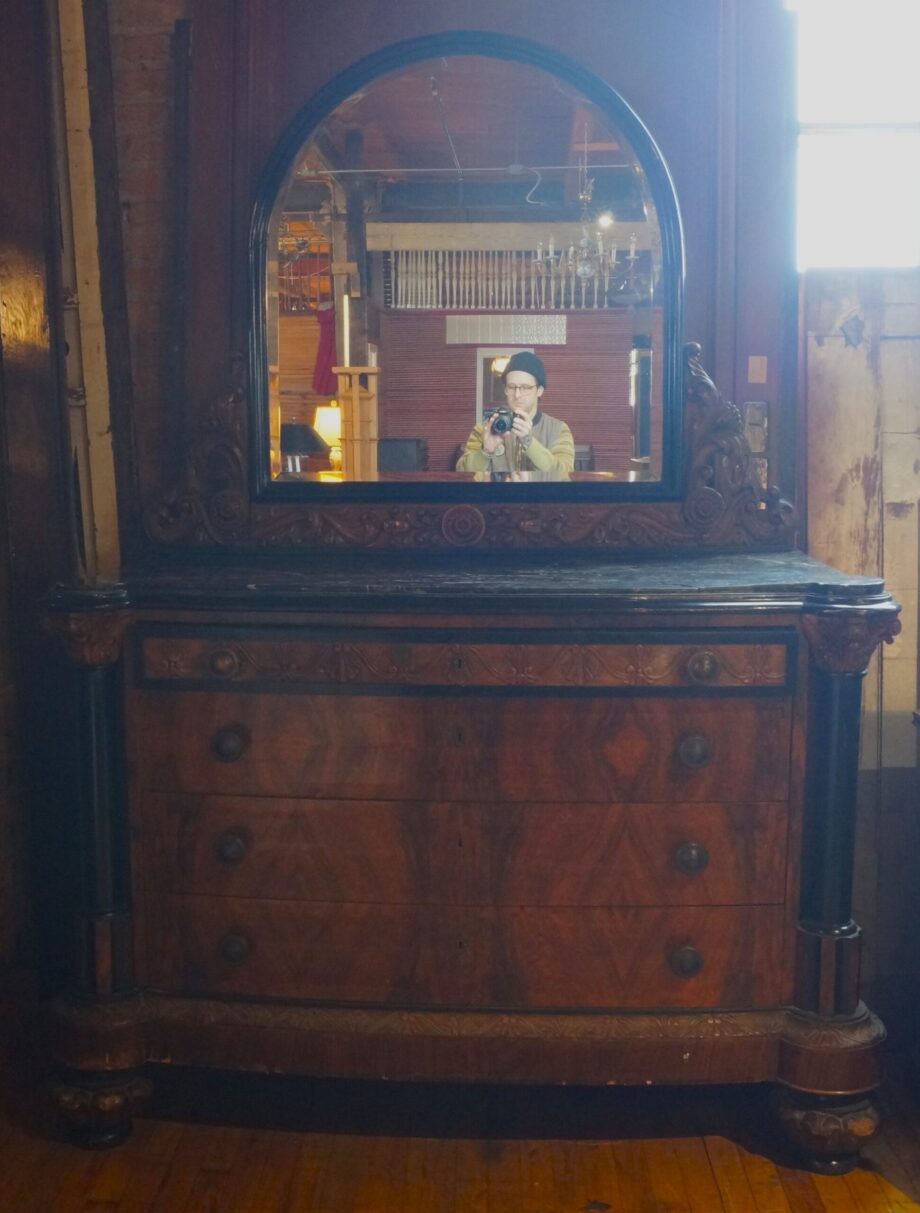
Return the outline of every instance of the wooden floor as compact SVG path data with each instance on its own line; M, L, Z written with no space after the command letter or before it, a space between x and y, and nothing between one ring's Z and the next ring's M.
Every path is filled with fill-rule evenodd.
M883 1094L887 1125L859 1169L844 1177L820 1177L795 1169L770 1129L766 1093L758 1088L525 1091L481 1088L394 1087L251 1077L239 1078L169 1071L158 1074L151 1115L138 1121L129 1143L108 1152L86 1152L67 1145L36 1091L38 1073L14 1041L0 1108L0 1213L460 1213L821 1213L873 1213L920 1208L920 1114L901 1066Z

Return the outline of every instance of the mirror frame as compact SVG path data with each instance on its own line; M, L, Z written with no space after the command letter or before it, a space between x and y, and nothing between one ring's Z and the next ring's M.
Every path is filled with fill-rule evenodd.
M474 31L453 31L399 42L352 64L318 91L291 121L275 148L258 185L250 229L249 256L251 315L249 336L250 434L250 471L252 500L266 502L308 502L312 505L365 502L372 503L468 502L477 504L634 502L678 499L683 494L684 364L682 353L683 315L683 241L677 198L667 166L649 131L623 98L606 82L565 56L519 37ZM663 314L662 401L662 453L660 478L653 481L501 484L442 481L423 483L352 481L336 485L272 480L270 472L266 301L267 243L272 213L295 158L319 126L344 100L382 76L424 60L461 55L475 55L533 66L565 81L599 109L624 136L642 166L656 208L661 238L662 277L658 293Z
M140 525L158 560L170 553L198 560L206 553L238 561L244 554L330 560L337 556L456 556L461 548L476 558L514 553L534 554L551 563L567 554L626 559L649 555L789 550L797 540L796 512L775 487L765 488L746 439L740 410L723 398L703 368L699 345L679 346L683 320L682 241L677 202L667 169L641 122L607 84L562 56L521 39L478 32L453 32L407 40L370 55L333 79L298 114L269 158L258 189L243 205L250 220L247 267L245 234L241 233L240 262L230 259L230 277L249 271L250 283L240 282L249 322L249 358L230 350L229 371L219 389L210 377L218 340L202 362L202 376L171 483L158 489L141 509ZM665 460L660 482L641 484L542 483L505 485L370 483L312 486L270 483L267 446L268 423L264 301L265 241L270 214L293 157L322 118L355 90L381 74L422 59L460 53L515 59L557 74L610 114L637 149L646 149L645 167L659 213L668 302ZM240 129L241 155L249 154L251 135ZM210 106L213 90L210 77L201 96Z

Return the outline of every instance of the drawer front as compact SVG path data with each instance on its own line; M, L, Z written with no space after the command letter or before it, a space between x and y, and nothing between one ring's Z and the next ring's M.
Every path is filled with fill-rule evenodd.
M781 907L685 909L510 909L324 904L167 896L148 927L149 986L166 992L411 1006L499 1008L627 1008L751 1007L775 1005L781 1000L783 915Z
M728 643L722 638L696 638L684 644L650 639L568 641L564 643L524 643L457 631L437 640L394 639L381 632L359 637L354 631L338 636L252 631L213 628L203 635L184 635L171 630L149 629L139 636L139 674L144 682L217 688L239 686L260 689L291 689L301 687L421 687L658 688L703 686L715 688L777 688L786 685L792 636Z
M577 907L758 904L782 901L786 858L786 810L783 804L584 805L321 801L147 794L142 812L142 842L150 865L151 890L232 897L391 905L542 906Z
M353 799L396 799L550 802L777 801L787 797L791 707L787 698L648 698L466 695L462 696L282 695L144 691L132 694L132 718L140 755L140 786L161 791Z

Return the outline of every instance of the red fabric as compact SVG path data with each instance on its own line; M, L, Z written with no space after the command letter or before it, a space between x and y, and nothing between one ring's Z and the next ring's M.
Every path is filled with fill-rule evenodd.
M336 346L335 311L333 307L316 311L320 332L316 359L312 381L312 389L319 395L335 395L337 388L337 378L332 369L337 363Z

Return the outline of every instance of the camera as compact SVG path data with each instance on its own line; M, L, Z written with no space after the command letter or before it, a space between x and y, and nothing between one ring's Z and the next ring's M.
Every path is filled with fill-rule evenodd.
M506 405L501 405L487 413L487 420L491 425L491 431L495 434L504 434L511 431L516 413L511 408Z

